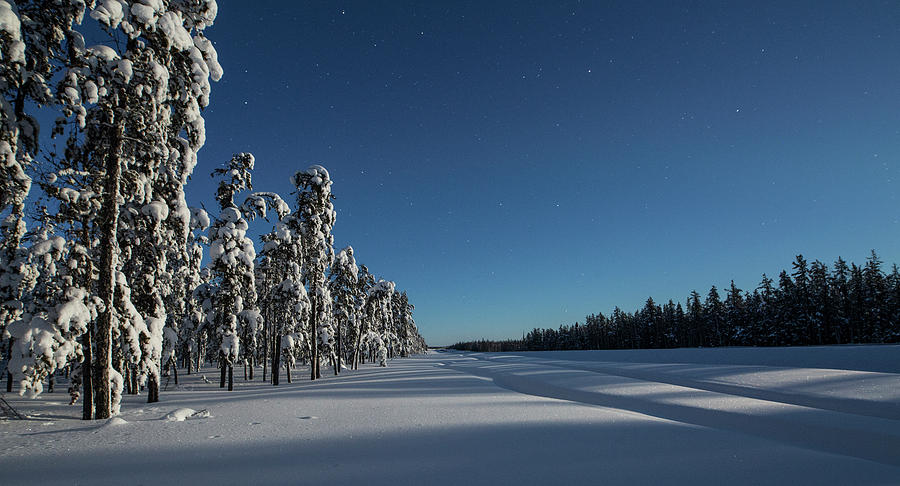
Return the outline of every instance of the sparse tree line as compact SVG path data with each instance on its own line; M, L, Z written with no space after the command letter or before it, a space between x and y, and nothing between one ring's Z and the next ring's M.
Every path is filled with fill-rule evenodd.
M357 264L351 247L335 253L331 231L335 218L330 174L320 165L301 170L291 178L297 192L293 207L275 193L258 192L239 199L241 193L252 189L253 155L241 152L212 174L219 179L217 217L187 205L184 192L206 137L202 111L209 103L210 83L223 75L214 47L203 32L216 18L216 2L209 0L0 0L0 293L0 342L7 365L6 388L37 396L58 372L69 375L72 403L82 398L84 419L106 418L117 413L123 393L147 392L149 402L158 401L161 377L182 367L189 373L212 361L221 369L220 385L232 389L234 366L243 367L245 379L254 379L254 369L262 367L262 378L276 384L299 363L308 363L312 380L320 377L322 365L335 371L425 351L406 294ZM258 256L247 232L251 221L271 221ZM55 113L51 142L40 135L37 114ZM102 31L104 38L88 47L85 37Z
M864 265L849 264L839 257L831 268L819 261L809 262L800 254L792 264L792 272L782 271L776 282L764 274L758 287L751 292L738 289L733 282L723 294L713 285L705 297L692 290L684 306L671 300L660 306L650 297L641 309L629 313L616 307L610 315L596 314L587 316L583 324L563 325L556 329L533 329L520 340L463 342L452 347L459 350L494 352L506 351L615 349L739 346L784 346L900 342L900 271L895 263L887 274L879 257L873 250Z

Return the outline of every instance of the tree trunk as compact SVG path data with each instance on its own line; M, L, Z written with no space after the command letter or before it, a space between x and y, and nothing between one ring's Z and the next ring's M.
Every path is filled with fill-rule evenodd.
M358 370L359 363L361 358L361 345L362 341L363 329L362 323L360 323L358 331L354 350L353 369Z
M7 365L7 371L6 390L7 394L12 392L13 376L9 369ZM12 351L15 338L10 338L8 342L7 364L11 362L12 356Z
M337 339L336 340L337 352L337 356L335 370L335 375L339 374L341 370L340 370L342 359L341 329L340 323L338 323L336 334Z
M83 420L92 420L94 413L94 409L92 379L92 333L90 323L87 331L83 336L83 345L84 360L81 365L82 369L83 405Z
M263 363L263 370L262 381L265 382L267 377L267 368L269 360L269 353L270 349L269 338L269 334L267 330L265 331L264 340Z
M292 376L290 366L287 365L287 362L285 367L286 373L287 382L290 383L288 384L292 383Z
M200 373L205 356L205 344L202 333L198 338L197 352L196 357L197 361L196 362L196 369L198 373Z
M275 339L274 348L272 351L272 382L273 386L279 385L280 371L279 367L280 367L281 338L280 335Z
M229 363L228 368L228 391L233 391L233 365Z
M225 387L227 370L226 369L227 365L224 360L225 359L220 359L220 388L224 388Z
M118 197L120 189L121 166L119 158L122 151L124 124L116 124L114 113L110 109L107 114L107 120L113 128L110 152L106 154L105 168L106 174L104 183L101 213L99 219L99 236L100 258L98 286L98 296L104 305L97 319L95 383L97 401L95 414L97 419L108 419L111 415L110 370L112 366L112 331L115 290L115 274L118 254L117 231L119 210Z
M155 403L159 401L159 377L155 374L151 373L151 374L148 380L148 399L147 403Z
M310 294L311 302L310 328L311 352L310 364L311 372L311 380L315 380L319 378L318 367L318 354L317 317L317 313L316 290L315 286L312 286Z
M136 366L132 365L130 374L131 378L131 394L137 395L140 391L140 387L139 383L138 372Z

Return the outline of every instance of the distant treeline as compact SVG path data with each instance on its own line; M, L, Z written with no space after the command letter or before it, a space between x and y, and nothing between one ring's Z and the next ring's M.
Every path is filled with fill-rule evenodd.
M460 342L451 347L458 350L493 352L512 351L616 349L739 346L783 346L864 343L900 343L900 271L895 263L888 274L884 271L882 262L873 250L864 265L849 264L839 257L831 268L818 261L809 263L799 254L792 265L792 274L782 270L776 282L764 274L758 287L751 292L738 289L732 280L730 287L723 292L713 285L704 298L696 290L690 293L684 306L671 300L661 306L650 297L641 309L629 313L616 307L610 315L596 314L587 316L584 322L561 326L557 329L534 329L518 340Z

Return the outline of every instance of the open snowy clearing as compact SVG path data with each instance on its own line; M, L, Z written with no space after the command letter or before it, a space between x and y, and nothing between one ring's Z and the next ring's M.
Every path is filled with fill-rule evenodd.
M900 346L814 348L478 354L439 352L415 358L390 361L388 368L371 367L310 383L299 369L295 383L276 387L236 379L235 392L219 390L213 368L200 375L182 376L182 385L162 392L160 402L147 407L144 396L125 397L121 416L102 424L79 421L80 407L67 407L65 393L46 394L36 401L6 396L8 401L29 419L0 421L0 484L247 484L298 484L362 482L366 484L567 484L900 484Z

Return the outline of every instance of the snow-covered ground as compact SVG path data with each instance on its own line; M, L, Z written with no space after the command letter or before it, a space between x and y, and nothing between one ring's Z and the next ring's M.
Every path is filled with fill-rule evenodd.
M310 383L299 369L295 383L276 387L237 379L235 392L219 390L214 369L205 370L206 384L199 375L184 376L177 390L162 391L161 402L147 407L144 396L126 397L121 417L102 424L79 421L80 407L67 407L65 392L46 393L36 401L5 396L28 420L0 420L0 484L367 484L793 484L900 484L900 345L810 348L473 354L448 351L391 361L388 368L369 367Z

